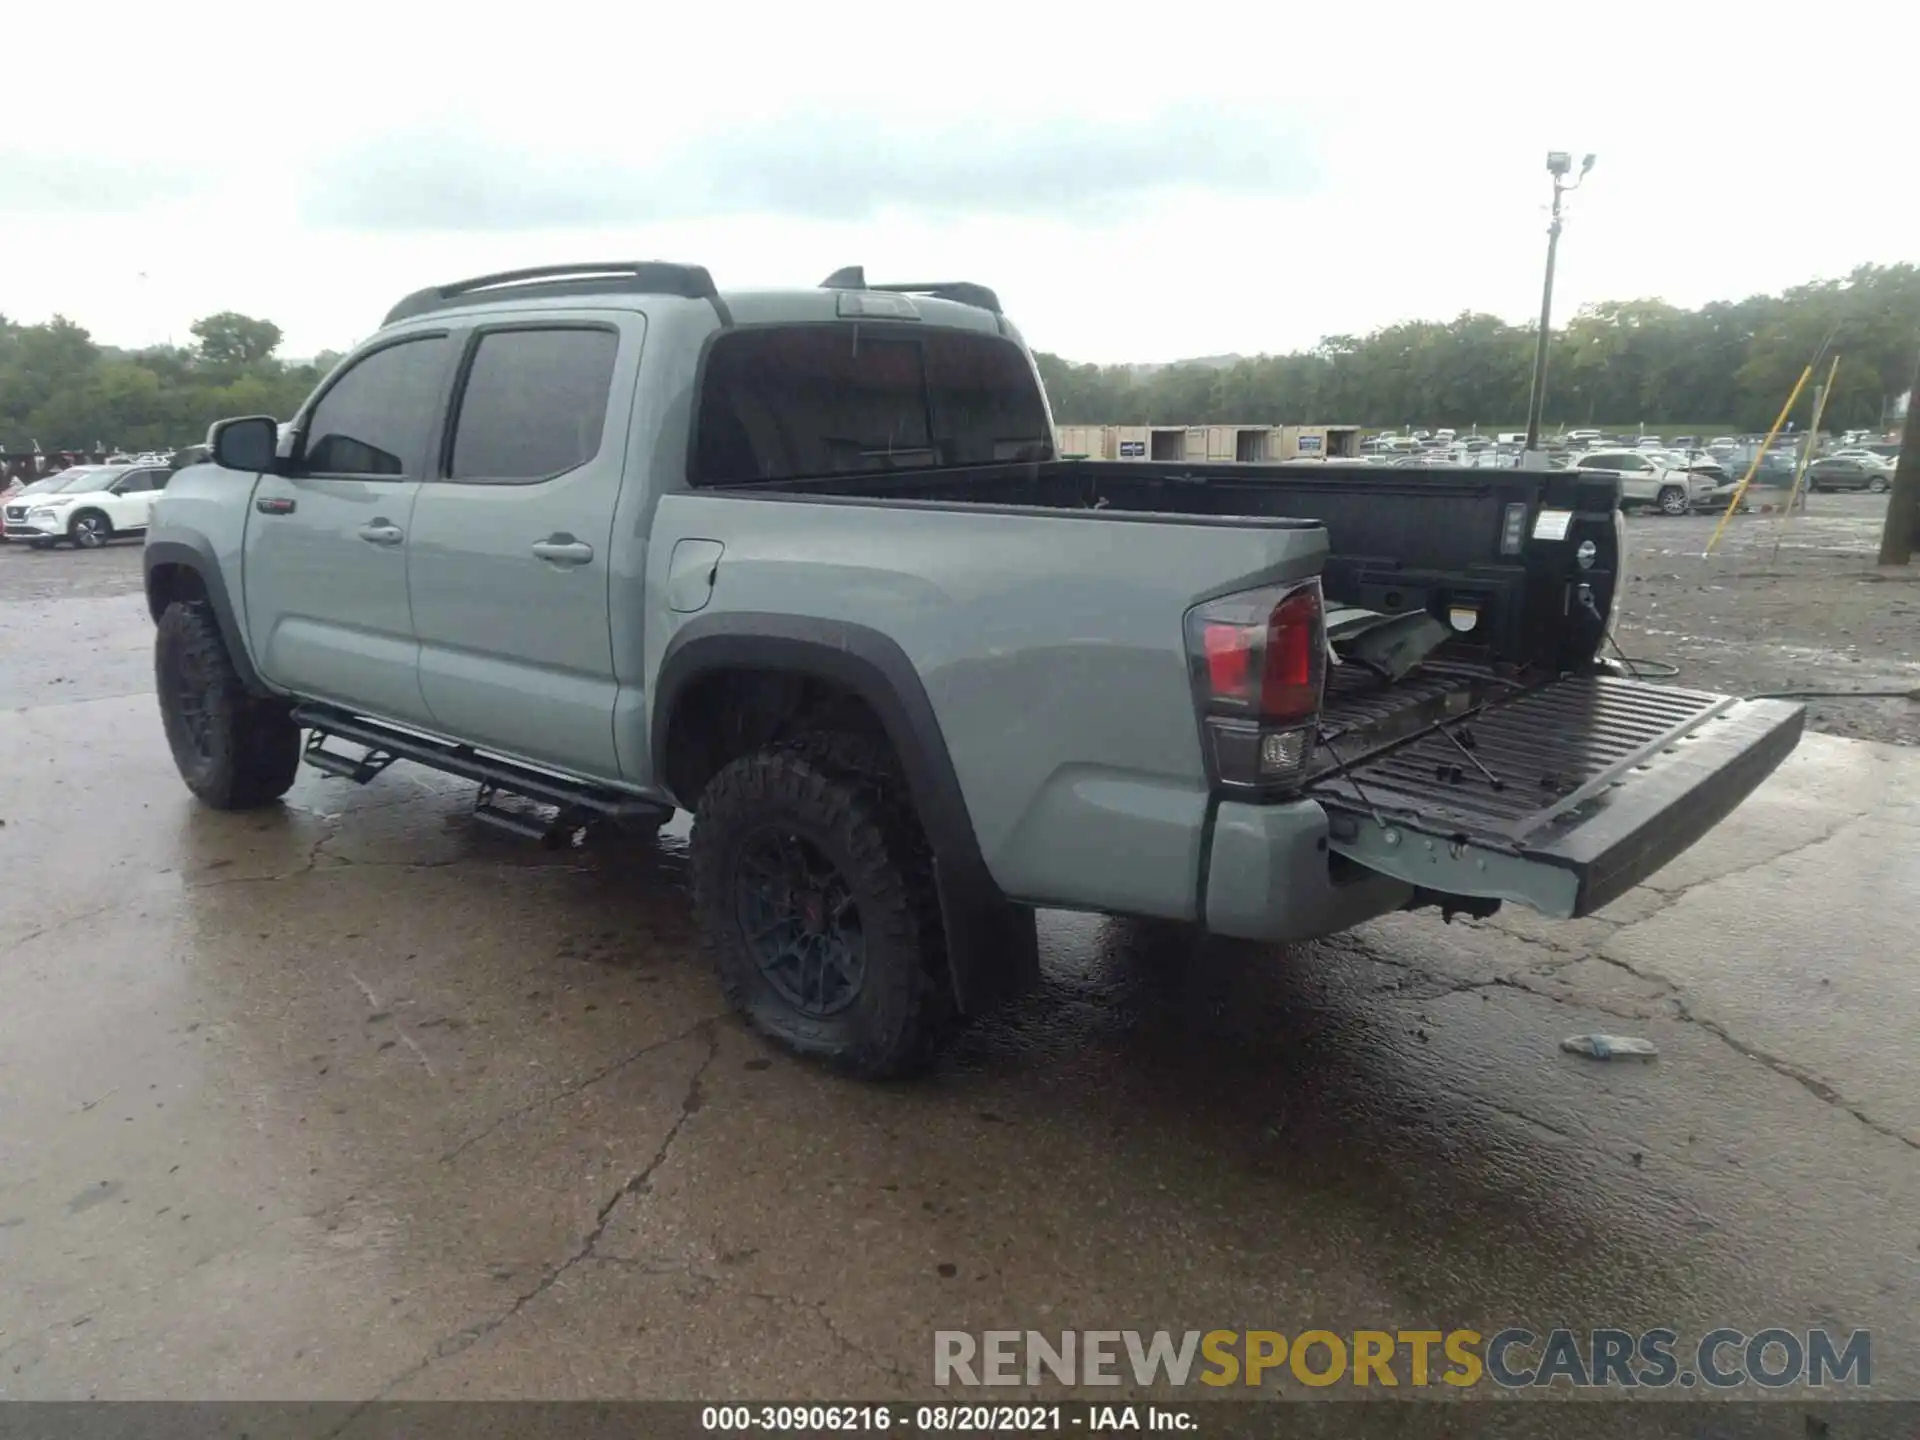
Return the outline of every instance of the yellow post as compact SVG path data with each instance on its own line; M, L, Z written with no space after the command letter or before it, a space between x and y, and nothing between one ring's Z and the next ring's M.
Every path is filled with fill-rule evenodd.
M1703 557L1710 557L1732 515L1737 511L1762 461L1787 419L1799 395L1813 372L1813 364L1808 364L1797 382L1732 498L1725 514L1711 537Z
M1830 368L1828 378L1824 385L1817 390L1813 416L1808 428L1808 440L1801 453L1782 519L1790 518L1793 514L1802 481L1812 457L1814 439L1818 433L1825 406L1831 396L1834 379L1840 357L1836 354ZM1778 551L1778 540L1776 540L1775 555Z

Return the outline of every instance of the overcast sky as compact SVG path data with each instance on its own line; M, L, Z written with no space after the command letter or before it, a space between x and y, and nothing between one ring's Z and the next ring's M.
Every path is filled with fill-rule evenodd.
M1035 347L1108 362L1293 349L1331 333L1479 308L1519 321L1538 307L1551 148L1598 152L1596 170L1570 201L1555 314L1593 300L1655 296L1690 305L1842 274L1860 262L1920 261L1920 204L1903 195L1900 104L1920 17L1889 0L1832 0L1782 23L1688 0L1523 5L1222 5L1203 0L1129 8L1028 4L614 5L565 0L466 8L348 1L280 9L185 0L153 7L82 2L14 6L4 32L12 83L0 135L0 314L33 322L63 312L109 344L184 343L194 317L227 308L274 319L296 357L362 339L404 291L477 272L571 259L661 258L706 263L722 287L809 284L852 262L877 279L974 279L995 286ZM17 84L44 59L41 83Z

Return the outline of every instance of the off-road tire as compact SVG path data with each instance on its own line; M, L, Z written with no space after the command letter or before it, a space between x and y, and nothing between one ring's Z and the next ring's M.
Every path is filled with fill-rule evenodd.
M1659 491L1656 500L1657 506L1662 513L1670 517L1684 516L1690 511L1690 503L1687 493L1683 488L1676 486L1666 486Z
M87 510L74 516L68 527L68 538L75 549L93 549L104 548L114 537L112 525L107 516L96 510Z
M889 752L878 742L855 734L811 733L748 754L725 766L706 787L697 805L689 849L694 907L704 947L727 999L754 1028L788 1048L862 1078L891 1078L920 1072L930 1064L956 1019L929 848ZM835 1014L812 1016L780 993L755 959L741 919L737 872L751 842L771 830L804 839L843 879L857 909L865 969L851 1000Z
M187 787L203 802L220 811L254 808L277 801L291 787L300 763L300 732L284 704L251 694L238 675L211 610L203 602L174 602L162 614L155 634L155 677L161 715L175 763Z

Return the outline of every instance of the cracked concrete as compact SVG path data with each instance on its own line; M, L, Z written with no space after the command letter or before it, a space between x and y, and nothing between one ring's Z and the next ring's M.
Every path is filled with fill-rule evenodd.
M654 843L549 853L471 827L468 788L400 766L367 789L309 773L276 811L222 817L194 807L172 772L142 674L114 659L87 693L0 714L0 1272L0 1397L879 1397L927 1394L935 1328L1671 1325L1830 1325L1874 1330L1876 1393L1920 1396L1920 991L1911 961L1920 872L1920 760L1907 750L1818 736L1701 845L1598 915L1564 925L1511 909L1479 922L1399 915L1319 943L1282 949L1207 942L1167 926L1045 915L1041 991L966 1033L938 1075L910 1086L853 1085L769 1050L727 1017L696 949L682 889L685 818ZM1599 1028L1648 1035L1662 1050L1652 1065L1597 1064L1558 1051L1561 1036Z

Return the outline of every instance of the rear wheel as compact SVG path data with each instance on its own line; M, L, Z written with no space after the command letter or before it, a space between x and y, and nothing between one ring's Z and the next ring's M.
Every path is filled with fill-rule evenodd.
M160 617L155 640L155 678L163 722L176 765L188 788L207 805L224 810L259 807L279 799L293 784L300 758L300 733L284 704L250 694L238 675L211 610L202 602L174 602Z
M69 525L69 538L76 548L91 549L104 547L113 535L111 523L104 514L96 511L88 511L75 516Z
M1681 516L1686 514L1690 508L1686 490L1676 486L1667 486L1659 491L1656 503L1661 511L1668 516Z
M852 735L812 735L749 754L726 766L707 786L697 807L690 848L694 901L703 941L727 998L753 1026L789 1048L866 1078L895 1077L925 1068L947 1031L953 1012L928 848L883 746Z

